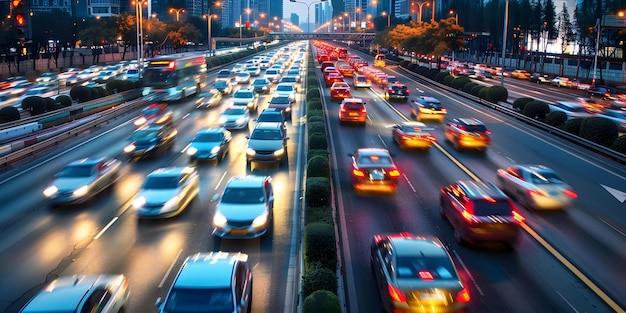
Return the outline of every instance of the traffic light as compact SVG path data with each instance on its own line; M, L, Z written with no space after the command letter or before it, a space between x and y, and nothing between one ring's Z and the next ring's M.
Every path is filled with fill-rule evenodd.
M11 0L11 14L14 22L14 26L16 30L16 36L21 39L24 39L28 37L29 18L28 5L28 0Z

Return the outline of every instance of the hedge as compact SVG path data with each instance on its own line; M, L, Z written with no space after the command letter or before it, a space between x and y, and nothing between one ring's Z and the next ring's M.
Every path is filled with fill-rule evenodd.
M504 102L506 102L508 98L508 91L505 87L499 86L490 86L488 90L485 99L493 103Z
M464 76L460 77L457 77L453 79L451 86L456 89L461 90L463 90L464 86L469 83L471 82L469 78Z
M7 106L0 109L0 123L4 123L14 121L20 120L21 116L19 110L15 107L11 106Z
M526 105L528 103L535 100L533 98L525 97L515 99L512 105L513 109L517 110L519 112L523 112Z
M440 71L440 70L435 68L433 69L428 69L425 76L431 79L433 79ZM450 74L448 73L446 72L446 74Z
M580 130L579 136L583 138L591 141L606 147L611 147L619 135L619 132L616 124L612 120L602 117L591 117L584 119L581 125Z
M317 98L321 99L321 96L319 88L315 87L313 88L308 90L306 95L306 99L309 100L313 98Z
M69 96L65 95L60 95L56 98L56 102L62 107L68 107L72 105L72 100Z
M612 149L620 153L625 154L626 154L626 135L621 135L615 140L612 146Z
M319 98L314 98L311 100L307 100L307 112L309 112L312 110L322 110L323 108L322 104Z
M455 79L454 77L450 75L446 75L443 80L443 84L447 85L445 86L450 86L451 88L453 80Z
M462 90L467 93L470 93L471 95L471 91L474 87L480 85L474 82L470 82L466 84L465 84Z
M488 87L486 87L482 85L478 85L473 88L472 88L470 93L475 96L478 97L479 97L480 93L480 91Z
M434 79L436 82L443 83L445 78L450 75L447 74L449 73L444 72L440 72L435 75L435 79Z
M408 70L415 72L415 71L418 66L418 64L414 63L410 63L407 67Z
M542 101L538 101L534 100L535 101L528 102L524 108L523 114L528 117L531 118L535 119L544 120L546 116L550 111L548 103Z
M341 313L342 311L337 295L336 295L331 292L323 290L319 290L306 297L303 304L302 309L302 313L316 313L320 312L329 313Z
M484 99L486 99L486 96L489 90L489 87L483 86L485 88L481 88L478 92L478 94L479 98Z
M56 110L60 108L61 107L54 99L50 98L44 98L46 108L46 112L51 112Z
M559 111L554 111L547 114L545 119L545 123L552 126L560 128L564 128L563 127L568 118L567 114L563 112Z
M320 117L324 117L324 111L320 109L312 109L307 111L307 118L313 117L315 116Z
M328 147L328 143L325 134L321 133L312 133L314 134L309 134L309 149L327 149Z
M400 62L399 65L400 67L407 68L407 66L412 62L405 60L404 60Z
M85 86L74 86L70 91L69 96L74 100L80 103L86 102L90 100L91 100L91 95L90 88Z
M330 178L330 166L329 161L327 156L314 156L308 160L307 167L307 177L325 177Z
M325 130L325 126L323 122L315 122L311 123L307 123L308 135L309 142L313 136L317 134L322 134L325 138L326 136Z
M578 136L580 132L581 125L584 119L582 118L575 118L567 121L564 125L563 129L569 133Z
M312 177L306 179L306 191L305 189L306 203L307 207L319 207L326 206L331 204L331 197L330 182L328 178L322 177Z
M312 116L307 116L307 123L320 122L324 122L324 117L320 115L310 115Z
M311 267L316 267L315 263L319 263L320 267L328 269L332 271L336 271L337 254L334 228L332 224L317 222L306 225L304 234L305 254L307 265L311 265ZM317 179L315 178L309 178L308 180L313 179Z
M307 160L309 160L314 157L317 156L322 156L328 158L329 154L328 150L324 149L312 149L307 152Z
M304 276L302 282L302 296L306 298L313 293L320 290L324 290L336 294L337 290L338 283L336 274L331 270L327 268L316 266L316 267L306 272ZM325 311L316 311L319 312L327 312Z

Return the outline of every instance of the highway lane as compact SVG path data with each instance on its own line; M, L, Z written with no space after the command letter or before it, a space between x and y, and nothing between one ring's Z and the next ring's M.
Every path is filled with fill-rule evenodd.
M222 250L227 251L241 251L249 254L254 276L253 312L282 311L288 292L287 274L294 214L294 198L299 134L299 106L295 107L293 123L288 124L290 165L279 168L268 166L247 170L245 164L246 136L249 130L235 131L230 153L223 164L197 164L201 179L199 196L184 213L177 217L161 221L138 221L129 204L146 174L160 166L188 166L188 157L182 152L193 135L202 127L216 126L218 115L225 106L226 98L220 106L207 110L195 110L193 99L170 105L180 119L177 123L178 136L174 149L158 159L126 163L120 179L112 189L85 206L78 208L49 208L40 193L60 168L71 161L87 156L122 156L121 151L134 128L131 115L91 134L84 135L71 142L66 142L44 154L23 162L14 169L3 174L1 193L6 200L2 217L2 236L0 240L0 259L4 260L0 269L3 278L0 284L0 312L15 312L42 287L44 283L58 276L79 273L123 273L129 277L131 292L130 312L155 312L154 302L159 297L164 297L185 256L200 251ZM249 174L272 175L276 193L273 236L268 239L243 240L225 240L216 244L211 235L211 221L215 205L214 197L219 194L230 177ZM266 105L269 96L261 96L259 103L262 110Z
M395 154L408 179L405 186L401 185L397 195L380 199L373 197L354 197L348 177L338 180L340 192L339 202L345 213L345 229L350 254L344 257L352 271L348 271L348 287L355 286L348 294L356 297L349 302L359 309L380 306L372 278L368 275L349 275L353 273L367 273L369 265L368 253L370 236L376 233L406 230L437 235L451 242L454 254L459 256L471 274L473 312L519 312L594 311L601 312L611 310L589 290L580 291L582 283L550 255L529 235L523 235L514 252L508 253L498 250L457 247L451 235L451 227L438 218L438 189L456 179L468 179L469 175L459 170L438 148L426 153L399 151L391 142L389 125L401 120L375 93L359 90L352 93L359 97L369 98L368 113L371 119L365 129L347 126L338 127L333 103L328 104L337 158L337 173L349 173L349 161L342 157L358 146L388 146ZM608 181L617 182L622 180L611 167L589 155L544 134L538 137L535 130L475 105L467 105L468 101L409 80L402 79L413 90L419 89L442 100L449 110L449 117L474 116L482 120L494 133L494 144L485 155L455 151L443 141L443 125L430 123L440 141L440 146L483 179L493 182L496 169L512 162L531 163L539 162L552 167L574 185L581 198L573 208L554 218L556 223L565 219L567 225L574 227L570 232L593 228L585 234L594 234L593 238L586 238L582 235L573 238L564 233L545 233L548 239L575 259L594 280L602 280L603 285L617 300L624 283L610 276L621 274L619 267L599 267L597 263L620 264L623 258L624 237L601 223L583 224L569 222L570 217L592 214L587 203L606 204L607 210L622 213L617 202L606 193L598 199L597 193L587 191L590 177L581 177L580 172L600 173ZM525 212L529 224L543 231L546 226L543 213ZM408 116L408 104L394 103L394 107ZM391 69L398 77L403 72ZM577 247L576 254L572 256L572 247ZM553 228L563 224L547 224ZM601 258L592 256L599 251ZM380 90L376 87L372 89L380 94ZM515 159L508 159L510 153Z

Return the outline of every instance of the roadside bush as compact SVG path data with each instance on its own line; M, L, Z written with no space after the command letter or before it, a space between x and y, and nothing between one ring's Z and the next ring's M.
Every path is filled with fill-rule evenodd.
M334 294L338 293L337 292L337 277L335 273L331 270L318 265L307 271L303 276L302 285L302 289L303 297L307 297L313 293L319 290L323 290L328 291ZM318 312L327 312L325 311L315 311Z
M314 156L308 160L307 165L307 177L330 177L330 167L329 162L327 156Z
M591 117L584 119L581 125L580 130L579 136L583 138L591 141L606 147L611 147L619 135L619 132L616 124L612 120L602 117Z
M316 156L320 156L325 157L328 159L329 154L328 150L324 149L312 149L307 152L307 161Z
M486 96L489 90L489 87L484 86L484 88L483 88L478 91L478 97L482 99L486 99Z
M456 89L459 90L463 90L464 86L469 83L471 82L469 78L464 76L460 77L457 77L453 79L452 84L451 86Z
M94 100L99 98L99 93L97 89L92 87L93 88L89 88L90 96L90 100Z
M443 83L445 78L450 75L447 74L449 73L444 72L440 72L436 74L434 79L436 82Z
M321 99L321 94L319 88L316 87L312 88L309 87L309 89L307 92L306 97L307 101L312 99L315 98Z
M489 86L485 99L493 103L504 102L506 102L508 97L508 91L505 87L499 86L491 86L490 88Z
M400 62L399 65L400 67L407 68L408 66L411 62L406 60L404 60Z
M98 94L98 98L101 98L107 96L108 94L105 88L101 87L95 87L94 89L96 90Z
M452 84L455 78L454 77L450 75L446 75L443 80L443 83L444 85L452 87Z
M307 82L307 87L310 88L312 87L319 88L319 84L318 79L315 75L315 71L312 75L310 74L308 75Z
M72 100L69 96L65 95L60 95L56 98L56 102L62 107L68 107L72 105Z
M21 106L23 111L29 111L32 115L36 115L40 114L45 113L45 102L44 98L37 96L30 96L23 99L22 102ZM38 110L43 110L42 112L38 111L35 114L35 108L36 106Z
M46 105L46 112L52 112L62 107L54 100L56 99L48 98L44 98Z
M305 210L305 225L316 222L322 222L327 223L333 225L334 223L332 212L332 208L328 206L321 207L307 207Z
M90 95L91 93L88 87L84 86L74 86L70 91L69 96L74 100L80 103L86 102L90 100Z
M524 108L523 114L528 117L531 118L541 120L543 121L548 113L550 113L549 106L546 102L533 100L533 101L527 103L525 107Z
M323 108L321 101L319 98L314 98L310 100L307 100L307 116L309 112L310 113L311 110L322 110Z
M337 295L325 290L319 290L314 292L305 298L302 308L302 313L316 313L320 312L329 313L341 313L342 311Z
M574 135L579 136L582 123L584 119L582 118L575 118L569 120L565 122L563 129L569 133Z
M424 66L420 66L414 71L418 74L424 76L427 74L428 70L428 68Z
M122 80L120 86L121 84L121 90L118 90L118 92L121 92L131 90L136 88L136 83L132 81L128 80ZM107 95L107 93L104 93L104 95ZM110 94L112 94L111 92Z
M20 120L21 117L18 108L12 106L8 106L0 109L0 123L4 123L14 121Z
M428 69L425 76L429 78L430 79L434 79L434 77L441 71L438 69L434 68L432 69ZM450 73L445 73L448 74Z
M415 72L418 67L418 64L414 63L410 63L407 67L407 69L413 72Z
M552 126L560 128L563 128L564 124L567 120L568 118L566 113L559 111L554 111L547 114L545 119L545 123Z
M330 184L329 179L324 177L312 177L306 179L306 188L305 192L306 198L306 203L307 207L320 207L330 205L331 201L331 197Z
M110 94L114 94L117 90L117 92L121 92L122 90L122 81L117 79L107 81L105 87L106 89Z
M474 82L469 82L463 86L463 92L471 94L471 91L473 87L480 85Z
M318 133L325 134L325 126L323 122L308 122L307 125L309 136L312 134Z
M528 103L535 100L533 98L525 97L515 99L512 105L513 109L519 112L523 112L526 105Z
M621 135L615 140L612 146L612 149L620 153L625 154L626 154L626 135Z
M327 139L324 133L313 133L309 135L309 149L327 149L328 145Z
M471 89L470 94L475 95L473 96L479 97L480 91L485 88L488 88L482 85L477 85Z
M318 222L308 224L305 228L305 255L307 264L313 264L318 262L321 267L332 271L336 270L337 255L334 228L331 224ZM321 179L322 178L310 178L306 180Z
M324 115L324 111L320 109L311 109L307 108L307 115L306 113L307 119L315 116L319 117L323 117Z
M311 116L307 116L307 123L318 122L324 122L324 120L323 116L319 115L313 115Z

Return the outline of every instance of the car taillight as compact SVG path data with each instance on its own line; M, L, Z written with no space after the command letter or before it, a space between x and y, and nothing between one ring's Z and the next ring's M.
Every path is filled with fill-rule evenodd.
M441 108L441 111L445 113L447 113L447 109L445 108Z
M420 270L419 272L418 270L418 275L422 280L429 281L434 280L434 278L432 274L429 270Z
M406 296L399 290L392 285L390 284L388 284L388 291L389 295L393 301L398 302L406 302Z
M564 191L564 195L570 198L574 199L578 198L578 196L576 192L570 189Z
M545 195L542 191L538 190L529 190L528 193L531 198L536 197L541 197Z
M340 112L346 112L346 109L343 107L341 107L340 110Z
M518 223L523 223L525 219L520 213L514 210L512 211L513 219Z
M485 134L490 135L493 133L489 130L485 130Z
M462 290L456 295L455 300L460 303L468 303L470 300L470 295L468 290L466 289L468 288L465 288Z
M365 107L363 107L361 111L361 113L366 113L367 111Z
M359 177L364 177L365 175L366 174L362 171L357 169L353 169L353 175Z
M432 142L436 142L437 140L435 139L437 138L431 135L427 135L429 136L422 137L425 138L425 139L430 141Z
M396 169L389 171L388 174L390 177L399 177L400 175L400 171Z
M464 210L461 214L466 221L471 223L475 223L476 221L475 217L470 213L468 211Z

